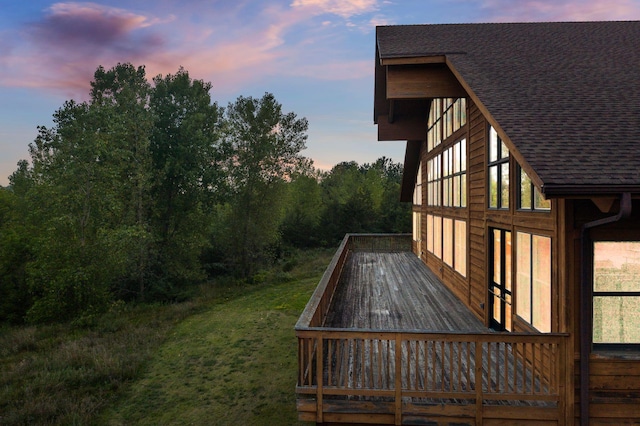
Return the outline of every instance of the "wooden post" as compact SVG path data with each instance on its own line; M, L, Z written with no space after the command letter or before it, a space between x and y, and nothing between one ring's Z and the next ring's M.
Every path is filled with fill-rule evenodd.
M395 425L402 425L402 333L396 333L395 338L395 409Z
M483 357L483 343L479 339L475 338L475 380L476 402L476 421L475 426L482 426L483 422L483 394L482 387L483 371L482 367ZM490 357L488 361L490 364Z
M316 349L316 369L317 391L317 407L316 422L321 424L323 421L323 334L319 333L317 340Z

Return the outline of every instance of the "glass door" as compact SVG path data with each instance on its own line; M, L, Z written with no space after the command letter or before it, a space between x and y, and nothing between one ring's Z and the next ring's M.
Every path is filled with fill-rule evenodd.
M500 229L490 229L490 270L488 294L490 317L490 327L497 331L512 331L512 290L511 267L512 255L511 232Z

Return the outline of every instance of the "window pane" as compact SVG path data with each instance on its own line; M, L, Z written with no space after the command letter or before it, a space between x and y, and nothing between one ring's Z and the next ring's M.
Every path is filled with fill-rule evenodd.
M461 207L466 207L467 205L467 201L466 174L462 174L461 177L460 192L461 190Z
M531 192L532 186L531 181L528 176L524 170L520 170L520 208L525 209L532 209L532 201Z
M460 162L461 166L461 171L466 171L467 167L467 160L466 156L467 154L466 139L462 139L460 143L461 147L461 158Z
M551 208L551 201L549 200L545 200L541 193L535 187L534 192L535 196L534 203L535 209L542 210L547 210Z
M464 126L466 123L466 98L462 98L460 99L461 103L461 118L460 123L461 121L461 126Z
M533 308L533 326L538 330L542 332L549 332L551 329L551 238L534 235L532 239L532 252L533 292L532 296Z
M461 143L459 142L454 145L453 150L453 173L458 173L461 171L460 164L460 151Z
M501 153L500 158L506 158L509 156L509 152L508 149L504 143L505 142L501 142Z
M493 266L493 281L497 284L501 284L501 231L494 228L493 233L493 248L494 252L493 259L494 259Z
M443 152L443 176L447 176L451 174L450 161L450 153L451 149L448 149Z
M460 177L462 176L455 176L453 179L453 185L452 194L453 200L452 205L455 207L460 207Z
M433 244L434 224L433 226L434 220L432 215L427 215L427 250L432 253L433 253Z
M517 249L516 253L517 257L516 265L517 269L516 286L516 307L518 315L529 323L531 323L531 238L530 234L518 232L516 239Z
M458 98L454 104L453 115L454 113L454 119L453 128L454 132L458 130L461 127L460 122L460 102Z
M433 251L434 255L441 259L442 255L442 218L438 216L434 216L433 234L434 236L434 249Z
M634 344L640 344L640 296L594 296L593 343L611 343Z
M466 252L467 254L466 245L467 238L466 235L466 222L457 220L455 222L455 270L459 272L461 275L466 277L466 269L467 259Z
M489 162L494 162L498 160L498 137L496 132L494 128L490 126L489 137Z
M494 208L498 208L498 166L493 166L489 168L489 207Z
M640 291L640 242L594 242L594 291L598 292L609 291L623 292Z
M501 203L500 208L509 208L509 163L501 164Z
M443 218L443 260L448 266L453 266L453 220L449 218Z
M501 323L502 323L501 314L501 310L500 289L494 287L493 292L494 290L493 311L493 318L496 322Z

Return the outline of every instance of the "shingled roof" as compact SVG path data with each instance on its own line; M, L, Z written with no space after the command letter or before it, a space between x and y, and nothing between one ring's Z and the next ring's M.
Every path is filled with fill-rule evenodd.
M379 59L428 57L445 55L447 64L470 94L490 116L490 120L496 123L542 183L541 189L548 196L562 196L574 194L596 194L622 192L640 192L640 21L622 22L512 23L387 26L377 27L377 44Z

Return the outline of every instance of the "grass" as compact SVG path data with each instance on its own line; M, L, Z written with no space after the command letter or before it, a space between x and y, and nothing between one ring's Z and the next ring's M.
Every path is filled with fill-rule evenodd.
M108 424L112 425L149 424L211 424L298 425L295 405L296 343L293 327L330 259L331 252L306 253L290 271L265 274L261 284L237 286L231 284L202 286L200 297L185 303L163 306L136 306L117 305L91 329L80 329L62 325L1 329L0 337L0 424Z

